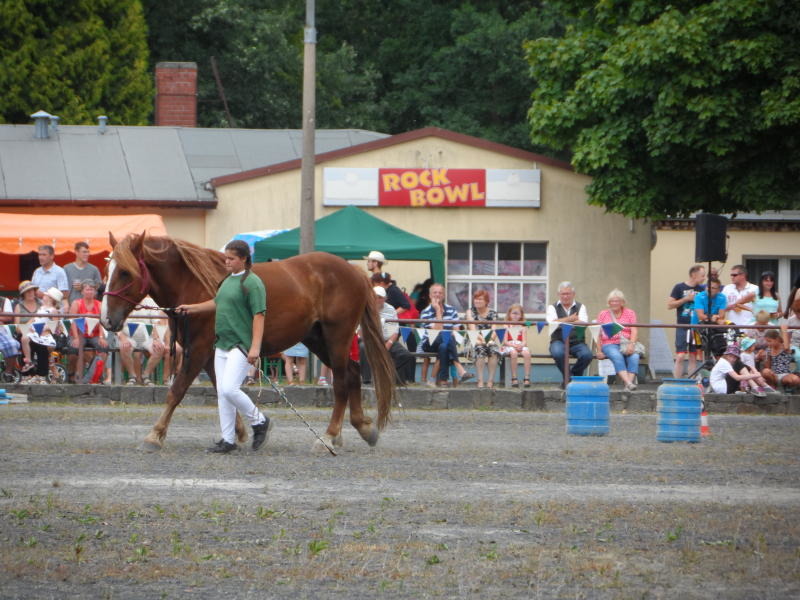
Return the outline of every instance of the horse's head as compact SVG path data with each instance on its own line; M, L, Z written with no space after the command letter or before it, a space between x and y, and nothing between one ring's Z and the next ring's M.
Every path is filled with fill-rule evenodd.
M150 287L150 273L145 261L144 254L145 232L140 235L132 234L118 242L110 232L109 237L112 250L107 267L106 289L104 293L101 308L101 323L107 330L118 331L122 328L125 320L133 308L148 294Z

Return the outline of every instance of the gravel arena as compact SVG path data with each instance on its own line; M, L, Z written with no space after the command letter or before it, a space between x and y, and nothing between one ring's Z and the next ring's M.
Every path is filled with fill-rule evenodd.
M608 437L567 436L563 409L530 410L398 408L376 447L369 448L347 424L339 457L310 452L315 437L293 413L277 403L264 406L277 423L268 444L256 454L247 447L228 456L204 452L219 437L216 407L207 404L178 407L162 452L145 454L138 447L162 409L160 405L110 401L30 402L0 406L0 431L4 446L0 476L0 598L10 598L520 598L800 598L800 415L711 414L709 420L712 436L697 444L656 442L656 412L613 410ZM318 432L325 430L330 408L305 406L298 409Z

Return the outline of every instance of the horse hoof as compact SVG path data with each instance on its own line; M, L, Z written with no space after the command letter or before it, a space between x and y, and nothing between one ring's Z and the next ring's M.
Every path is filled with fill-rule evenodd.
M341 434L342 433L340 433L331 440L334 447L340 448L343 447L343 438Z
M158 452L163 448L160 444L145 440L141 443L140 450L147 453L153 453Z
M321 436L321 440L319 439L315 440L314 444L312 448L312 452L316 454L322 454L324 455L331 454L331 450L336 446L336 439L326 434ZM341 436L337 436L337 438L341 438Z
M366 431L359 431L362 438L367 442L369 446L374 447L377 443L379 439L380 433L377 427L371 424Z

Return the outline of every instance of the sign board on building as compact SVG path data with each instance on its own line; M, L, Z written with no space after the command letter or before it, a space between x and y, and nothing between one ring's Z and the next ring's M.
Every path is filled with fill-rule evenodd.
M450 208L463 207L540 207L540 170L485 169L411 168L324 168L323 202L325 206L372 206L445 207Z

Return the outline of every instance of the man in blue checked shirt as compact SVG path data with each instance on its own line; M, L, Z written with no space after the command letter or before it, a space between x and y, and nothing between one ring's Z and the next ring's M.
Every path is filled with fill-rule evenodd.
M434 352L438 354L438 361L439 369L437 375L436 385L440 387L449 386L449 376L451 365L455 364L462 382L472 378L472 374L466 372L464 368L458 361L456 341L451 332L459 326L454 323L425 323L423 328L442 331L432 344L427 336L422 346L423 352ZM442 284L436 283L430 287L430 305L421 312L420 319L437 321L444 320L458 320L459 316L455 308L445 303L445 289Z

